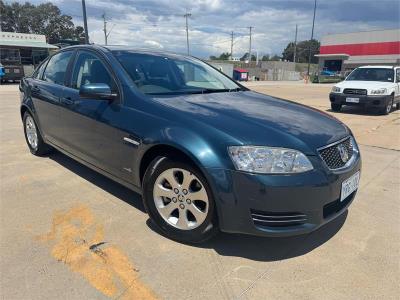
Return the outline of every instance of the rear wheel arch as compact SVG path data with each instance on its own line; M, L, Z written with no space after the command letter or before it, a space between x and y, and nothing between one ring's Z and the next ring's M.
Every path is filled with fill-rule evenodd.
M40 126L40 122L38 122L38 118L37 118L36 114L33 113L32 109L28 105L24 104L20 106L20 114L22 122L25 114L25 113L29 113L33 118L38 128L37 128L40 133L42 136L43 138L43 133Z

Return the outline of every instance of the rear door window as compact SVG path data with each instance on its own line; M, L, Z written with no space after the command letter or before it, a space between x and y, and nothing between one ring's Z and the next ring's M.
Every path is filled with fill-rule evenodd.
M43 75L43 80L48 82L57 84L62 85L64 85L68 65L73 53L72 51L64 51L66 52L61 52L51 57L47 65Z

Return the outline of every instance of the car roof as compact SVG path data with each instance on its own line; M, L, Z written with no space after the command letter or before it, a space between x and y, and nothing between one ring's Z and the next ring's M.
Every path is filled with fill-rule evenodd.
M106 45L108 46L92 44L88 45L89 44L84 44L82 45L76 45L63 48L60 50L77 49L94 49L102 51L127 51L137 53L153 55L161 55L167 57L173 58L177 58L192 57L187 55L186 55L163 50L156 49L140 48L135 48L130 46L116 45Z
M365 66L361 66L358 68L377 68L392 69L398 66L381 65L367 65Z

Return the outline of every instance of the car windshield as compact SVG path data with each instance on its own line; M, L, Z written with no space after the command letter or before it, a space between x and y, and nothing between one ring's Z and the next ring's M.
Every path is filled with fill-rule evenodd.
M383 68L359 68L355 70L345 79L351 81L375 81L390 82L394 82L394 71L393 69Z
M155 95L184 94L210 93L219 92L229 92L242 90L242 88L233 81L205 63L197 59L186 57L170 55L140 53L125 50L112 52L127 72L140 91L146 94Z

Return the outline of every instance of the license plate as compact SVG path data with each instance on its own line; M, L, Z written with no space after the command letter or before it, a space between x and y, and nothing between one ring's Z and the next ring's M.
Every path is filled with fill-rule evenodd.
M15 73L19 74L20 72L20 70L18 69L14 69L14 73Z
M346 102L351 103L359 103L359 98L347 97L346 100Z
M342 182L341 193L341 197L340 201L342 201L348 197L351 193L358 189L360 177L360 173L358 170L358 172L354 174L349 178Z

